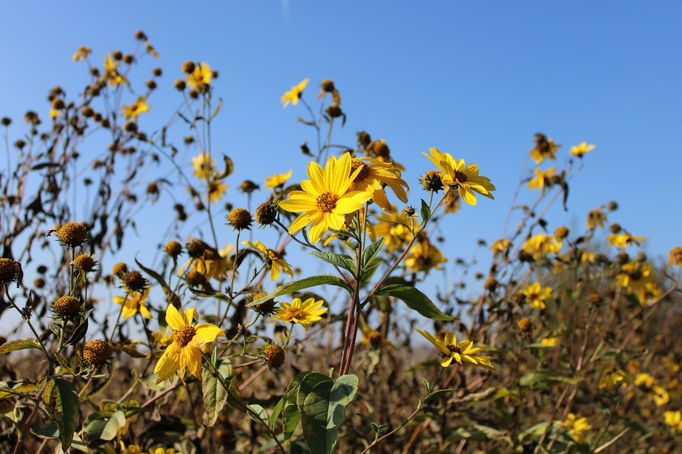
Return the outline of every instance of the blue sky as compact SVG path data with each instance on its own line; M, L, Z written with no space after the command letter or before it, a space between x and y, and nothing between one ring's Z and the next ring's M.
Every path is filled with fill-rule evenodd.
M543 131L564 145L563 152L583 139L598 146L586 159L586 167L572 184L569 215L555 209L553 227L562 223L582 225L587 210L615 198L622 208L612 217L633 232L649 237L648 250L661 256L679 243L682 227L678 184L682 159L682 2L642 2L636 1L510 2L307 1L201 2L201 7L188 2L49 2L25 1L0 3L0 115L17 116L30 107L46 113L45 95L54 84L75 88L86 81L83 67L71 62L70 55L81 45L92 47L99 62L105 52L117 48L130 49L134 32L143 28L160 53L165 85L151 100L152 109L145 120L165 119L177 100L171 86L184 59L206 61L221 72L215 88L226 102L216 128L215 146L233 157L238 170L229 185L293 168L296 180L304 177L305 164L297 150L302 141L313 139L308 130L295 122L296 108L281 109L280 94L306 76L315 84L328 77L337 81L350 120L335 141L352 144L355 132L362 129L388 141L395 158L407 166L406 179L417 190L417 177L430 166L420 152L433 145L476 164L497 185L496 201L483 200L476 208L466 207L446 225L449 257L471 255L476 238L498 238L525 155L531 147L533 133ZM158 229L154 224L140 233L142 238Z

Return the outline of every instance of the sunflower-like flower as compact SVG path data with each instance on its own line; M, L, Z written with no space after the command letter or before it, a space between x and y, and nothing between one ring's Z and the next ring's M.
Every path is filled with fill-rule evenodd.
M183 276L186 270L196 271L208 279L215 279L220 281L224 279L231 268L231 255L235 245L228 245L219 250L209 246L204 243L204 247L198 257L191 257L178 271L178 276Z
M466 165L464 159L456 160L448 153L442 153L436 148L429 148L431 155L423 153L431 162L435 164L441 173L441 179L444 185L457 190L461 198L468 204L474 206L477 204L477 199L474 193L475 192L491 199L495 199L491 192L496 189L488 177L479 176L479 167L475 164Z
M300 98L310 79L304 79L298 84L294 86L288 91L283 94L281 98L281 101L284 107L288 106L290 103L295 106L297 105Z
M352 174L359 170L351 185L351 191L366 191L372 193L372 200L385 210L390 211L392 207L388 200L384 187L388 186L403 203L407 203L407 195L406 190L409 189L407 184L401 177L401 172L399 167L392 162L388 161L384 162L374 158L368 157L357 157L352 159L351 168L350 172Z
M596 147L592 144L588 144L587 142L581 142L581 143L577 145L572 147L570 150L570 154L579 157L577 158L581 158L586 154L591 151Z
M156 365L154 371L157 375L156 383L159 383L172 377L178 371L182 380L186 371L200 379L202 354L210 349L210 346L218 336L225 336L224 332L218 327L212 324L204 323L192 324L197 312L194 308L187 309L182 314L172 305L168 305L165 318L167 324L173 331L172 337L173 341L166 349Z
M398 250L407 245L412 238L413 234L413 219L403 211L396 210L395 207L391 207L391 210L382 214L378 219L378 223L368 227L369 233L373 239L384 238L384 245L389 253Z
M662 293L661 289L659 288L654 279L652 266L647 263L631 262L622 265L621 270L615 277L618 286L635 295L641 304L645 304L650 303L658 299Z
M213 78L213 72L210 66L206 63L200 63L195 65L193 71L187 75L187 83L192 89L199 90L203 89L209 86Z
M150 291L150 287L146 287L143 292L134 291L130 291L127 296L114 296L113 300L116 304L123 305L122 311L122 315L126 320L139 312L145 319L151 319L152 316L145 304Z
M545 309L545 304L546 300L550 298L552 293L552 287L542 287L539 282L534 282L523 289L522 293L525 297L527 303L532 307L538 309Z
M669 252L669 266L673 266L682 267L682 247L673 247Z
M551 184L551 180L554 175L557 168L551 167L545 171L544 171L538 167L534 169L535 175L528 183L528 188L543 191L546 186L549 187Z
M556 160L556 153L560 145L556 144L552 139L541 133L537 133L534 138L535 142L535 146L530 153L533 160L538 164L542 163L546 159Z
M563 242L559 240L553 235L549 235L542 233L540 233L533 236L526 241L522 248L523 252L532 256L534 260L538 260L544 256L558 253L561 249Z
M118 71L119 63L113 59L111 55L107 55L105 58L104 67L104 80L108 81L108 86L113 87L126 84L128 83L127 79Z
M588 213L586 224L589 230L593 230L597 227L603 228L606 220L606 214L600 209L594 209Z
M428 272L433 269L441 270L441 264L447 262L447 260L439 249L426 237L424 237L414 243L405 259L405 265L411 272Z
M366 191L350 191L350 186L360 172L361 168L351 173L351 157L349 153L345 153L338 159L333 156L329 158L324 169L316 162L310 162L308 166L308 175L310 179L301 181L302 191L291 191L288 198L278 204L283 210L302 213L293 222L289 228L289 233L294 234L309 224L312 224L308 232L308 237L312 243L318 242L324 233L330 229L339 230L343 228L345 215L353 213L359 210L365 202L371 198L372 194Z
M280 269L290 276L293 277L293 271L290 265L282 258L281 254L274 250L265 247L263 243L257 240L255 242L247 241L242 242L244 245L258 251L263 255L271 269L271 280L275 281L280 276Z
M494 255L505 255L511 246L511 241L507 239L499 239L492 243L490 248Z
M491 357L479 354L483 348L474 346L472 341L467 339L458 342L455 335L449 331L445 332L442 339L440 339L431 334L419 329L416 330L439 350L443 358L440 362L441 367L449 367L453 361L461 365L465 363L487 368L495 369L491 361Z
M216 171L215 161L213 160L208 152L203 152L192 158L193 173L198 179L207 181L215 175Z
M216 180L208 182L208 198L210 202L214 204L221 200L225 192L229 187L221 181Z
M89 48L84 46L78 48L76 52L72 55L72 59L75 63L76 62L86 59L92 52L93 51Z
M644 238L646 237L633 235L627 233L622 232L615 234L610 235L606 238L612 247L616 247L621 249L625 249L629 246L634 244L638 244L646 239Z
M129 105L125 105L121 108L123 116L128 119L135 119L141 114L149 110L149 106L145 99L148 99L144 96L140 96L135 102Z
M678 432L682 432L682 412L678 410L679 411L667 411L663 412L664 423L671 428L672 431Z
M290 171L280 174L276 174L265 178L265 183L266 188L272 189L281 187L291 178L292 174L292 170L288 170Z
M313 298L309 298L303 301L299 298L294 298L291 303L281 303L280 307L275 313L274 318L278 319L285 322L296 323L300 324L307 329L311 323L316 322L322 319L321 315L327 312L327 308L323 306L324 302Z
M588 431L592 428L589 422L586 417L577 417L574 413L569 413L566 418L563 422L564 427L567 429L571 437L578 443L582 443L584 436L584 432Z

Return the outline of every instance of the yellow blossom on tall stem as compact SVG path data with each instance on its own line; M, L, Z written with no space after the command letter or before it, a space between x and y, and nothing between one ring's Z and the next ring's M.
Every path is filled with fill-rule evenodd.
M210 181L208 184L208 200L214 204L221 200L224 195L225 191L227 190L228 186L222 182L217 180L215 181Z
M382 214L378 219L379 223L368 226L368 230L373 240L379 238L383 238L385 246L388 252L392 252L406 246L410 241L414 233L412 229L419 226L413 226L414 220L403 211L397 211L393 206L390 210Z
M584 432L588 431L592 428L589 422L586 417L577 417L574 413L569 413L566 418L563 422L564 427L568 430L571 437L578 443L582 443L584 438Z
M201 368L202 354L208 351L217 337L226 335L219 327L208 323L199 323L193 326L193 320L196 315L196 311L193 307L186 310L181 314L172 304L167 307L165 321L173 331L172 337L173 341L166 349L156 365L154 371L157 376L156 382L159 383L170 378L178 371L182 380L186 371L197 378L201 379Z
M192 158L193 173L198 179L203 180L208 180L214 176L216 171L215 162L211 157L211 155L207 152L203 152Z
M122 106L122 112L123 116L129 119L135 119L141 114L149 110L149 106L146 101L146 96L140 96L133 104L127 105Z
M130 291L127 296L114 296L113 300L116 304L123 305L121 314L125 320L133 316L139 312L145 319L151 319L152 316L145 304L150 291L150 287L148 287L142 292Z
M671 428L671 430L678 432L682 432L682 412L678 410L679 411L667 411L663 412L664 423Z
M494 369L491 359L491 357L479 354L483 348L474 346L472 341L467 339L458 342L455 335L451 331L446 331L441 339L440 339L425 331L418 329L416 330L439 350L443 358L440 362L441 367L449 367L453 361L461 365L466 363L490 369Z
M632 235L628 233L620 233L616 234L608 235L607 240L611 245L612 247L616 247L621 249L625 249L629 246L634 244L638 244L646 239L645 237Z
M361 169L351 173L351 157L349 153L345 153L338 159L331 155L324 168L312 160L308 166L308 175L310 179L301 181L301 191L292 191L286 200L280 202L279 207L286 211L302 213L292 223L289 228L289 233L293 235L309 224L308 237L312 243L318 242L324 233L331 229L338 230L342 229L345 221L345 215L358 211L366 201L370 199L372 194L365 191L350 191L351 184Z
M587 142L581 142L581 143L577 145L572 147L570 150L570 154L571 154L580 158L581 158L587 153L591 151L596 147L592 144L588 144Z
M550 298L552 293L552 287L542 287L539 282L535 282L528 286L523 289L522 293L525 297L527 303L532 307L538 309L545 309L545 304L546 300Z
M119 63L115 60L109 55L105 56L104 69L104 77L107 81L110 87L127 84L127 79L122 75L120 73L118 69Z
M522 250L526 253L532 256L535 261L545 256L558 253L561 249L563 242L559 240L553 235L548 235L543 233L539 233L529 238L523 245Z
M351 191L369 191L372 195L372 200L385 210L390 211L392 207L388 200L384 187L388 186L404 204L408 201L406 190L409 189L407 184L401 177L401 172L399 168L391 162L383 162L370 157L357 157L352 159L351 168L351 173L355 173L359 168L359 170L351 185Z
M545 171L539 168L534 168L535 175L528 183L528 189L536 189L542 191L547 186L551 185L551 179L554 175L557 168L551 167Z
M499 239L492 243L492 244L490 248L494 255L500 254L504 254L508 251L511 246L511 241L507 239Z
M603 228L606 220L606 214L600 209L594 209L588 213L586 225L591 231L597 227Z
M191 88L196 90L200 90L210 85L213 77L213 72L210 66L206 63L200 63L195 65L193 71L187 75L187 83Z
M293 277L293 271L291 267L282 257L277 251L265 247L263 243L257 240L253 242L249 241L243 241L244 245L260 252L266 260L271 270L271 280L275 281L280 276L280 269L290 276Z
M479 176L479 167L475 164L466 165L464 159L456 160L448 153L442 153L436 148L429 148L431 155L423 153L431 162L435 164L441 173L441 179L444 185L457 190L461 198L470 205L474 206L478 203L474 192L478 193L491 199L495 199L491 192L495 190L495 187L487 177Z
M288 106L290 103L295 106L297 105L300 98L310 79L304 79L298 84L294 86L281 97L281 101L284 107Z
M413 244L405 259L405 265L411 272L428 272L433 269L441 270L441 264L447 262L447 259L443 256L442 252L425 237L424 237Z
M327 312L327 308L323 306L324 302L313 298L309 298L303 301L299 298L294 298L291 303L281 303L280 307L275 313L274 318L289 323L299 323L307 329L311 323L316 322L322 319L322 315Z
M277 188L282 186L291 178L292 174L292 170L290 170L281 174L276 174L265 178L266 188L272 189Z
M532 158L537 164L541 164L545 159L556 160L556 153L559 149L559 145L555 143L553 139L549 138L543 134L539 133L535 135L536 146L531 150L530 154Z

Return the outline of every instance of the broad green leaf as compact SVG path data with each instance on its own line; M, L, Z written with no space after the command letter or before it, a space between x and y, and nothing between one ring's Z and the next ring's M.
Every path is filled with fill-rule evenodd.
M75 432L78 426L78 416L79 399L73 384L61 378L55 378L53 381L53 386L50 393L50 403L53 410L52 416L56 422L59 428L59 436L62 444L62 448L66 451L70 446Z
M440 389L429 393L423 400L424 404L429 402L440 398L446 395L457 391L457 388L443 388L445 389Z
M425 223L430 219L431 215L431 210L427 202L422 199L421 200L421 207L420 212L421 210L422 223Z
M124 411L118 410L113 413L104 426L100 435L101 440L112 441L117 435L120 430L126 425L126 417Z
M248 404L247 407L249 411L249 416L255 421L259 423L268 423L269 419L267 412L264 407L259 404Z
M310 254L319 258L331 264L335 265L348 271L355 274L355 265L354 261L352 257L346 254L338 254L325 251L311 251Z
M334 275L318 275L302 279L298 281L292 282L284 285L272 293L263 297L257 299L246 305L249 307L257 305L263 302L280 296L285 295L308 288L323 285L332 285L341 287L345 289L350 293L352 290L344 280Z
M386 295L395 297L401 300L410 308L422 315L433 320L442 320L446 321L453 320L454 318L442 312L427 296L417 289L411 286L395 283L390 283L383 286L377 293L379 295Z
M228 399L228 392L220 381L231 385L233 377L231 377L232 371L229 361L218 359L215 367L220 377L213 373L212 368L206 367L202 367L202 393L207 426L211 427L215 424L223 409Z
M383 245L384 240L383 238L379 238L367 247L363 253L363 269L371 262L378 257L378 253L379 254Z
M0 353L8 353L20 350L27 349L40 349L40 344L36 340L32 339L20 339L6 342L0 346Z

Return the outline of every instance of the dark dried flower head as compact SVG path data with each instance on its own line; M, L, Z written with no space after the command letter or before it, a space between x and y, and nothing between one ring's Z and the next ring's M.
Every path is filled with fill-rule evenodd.
M80 313L81 305L78 299L74 297L69 295L65 295L57 299L53 304L53 311L63 318L69 319L75 317Z
M255 213L255 219L258 224L262 226L270 225L276 221L278 212L277 206L274 202L270 201L266 201L258 206Z
M191 258L197 258L203 256L204 252L210 249L210 246L204 242L198 239L194 238L190 238L186 244L186 248Z
M172 256L170 257L176 258L182 251L182 246L178 241L172 240L165 244L164 249L167 255Z
M229 225L233 227L234 229L239 230L250 229L252 222L252 217L248 210L241 208L236 208L231 211L228 216L227 220Z
M262 352L262 359L269 367L273 369L277 369L282 366L285 360L286 355L284 349L278 345L271 343L264 345Z
M251 307L253 310L262 316L269 316L273 314L276 306L276 302L272 299L268 299ZM266 292L255 292L251 297L251 301L254 301L266 296Z
M141 293L146 289L149 283L143 276L139 271L133 270L134 271L129 271L121 275L120 278L125 288L129 291L133 291Z
M127 264L122 262L118 262L113 266L112 270L112 274L118 276L120 276L127 272L128 270Z
M564 226L560 226L556 229L555 230L554 235L559 239L564 239L568 236L569 232L568 228Z
M209 283L205 276L201 273L195 270L190 270L186 275L186 280L187 284L191 287L204 287Z
M240 190L244 193L249 194L253 192L258 189L259 189L259 185L254 182L250 180L244 180L240 185Z
M443 189L443 185L440 173L434 170L425 173L421 178L421 184L423 188L427 191L433 192L437 192Z
M89 229L85 224L71 221L63 225L57 229L57 237L62 244L73 247L82 245L87 240L89 233Z
M82 356L83 360L86 364L97 367L104 365L108 361L112 354L112 348L108 343L102 340L97 339L90 341L84 343Z
M22 274L21 267L19 263L11 259L5 258L0 258L0 284L8 284L12 282L17 282L17 283L21 280Z
M80 272L87 273L93 271L95 267L97 262L95 260L93 256L86 254L80 254L73 260L73 264Z
M182 71L186 74L190 74L195 71L196 66L194 62L187 60L189 61L185 61L182 65Z

